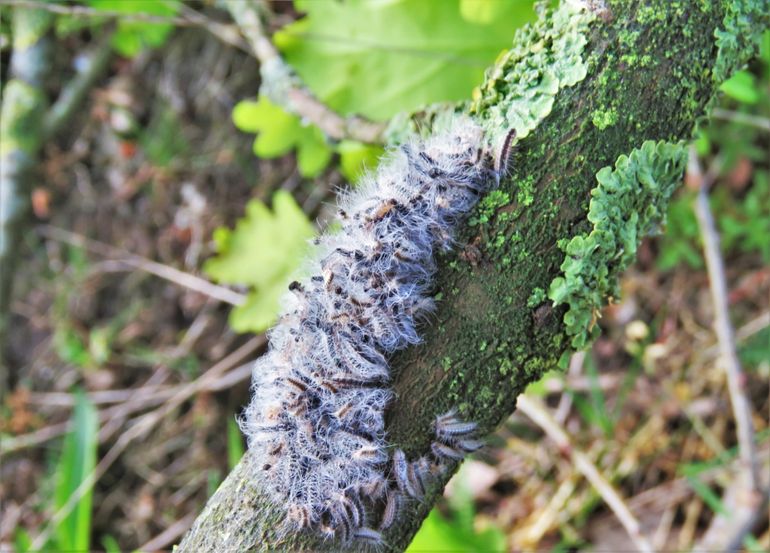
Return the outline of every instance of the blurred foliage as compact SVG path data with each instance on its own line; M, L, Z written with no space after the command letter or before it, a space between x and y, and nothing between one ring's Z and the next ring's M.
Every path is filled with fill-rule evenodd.
M127 57L132 57L138 54L142 49L161 46L165 41L174 27L169 23L158 23L118 19L116 32L112 40L112 45L116 52ZM157 0L147 1L125 0L87 0L86 4L95 9L121 13L129 15L143 14L170 17L176 15L180 8L180 0Z
M80 247L70 246L66 248L67 272L47 275L56 290L52 311L52 320L54 325L52 346L60 360L85 371L96 369L105 365L113 355L114 344L120 331L132 320L136 317L141 308L141 301L137 301L110 316L100 323L93 321L89 327L77 320L71 315L71 303L77 298L83 281L87 279L89 271L92 267L84 250Z
M231 417L227 421L227 443L228 465L230 469L233 469L239 462L245 451L243 440L243 436L235 419Z
M131 58L135 56L145 49L162 46L174 29L174 24L118 18L112 41L112 48L120 55ZM178 13L181 7L181 0L82 0L82 4L95 10L132 16L146 15L150 16L173 17ZM56 15L55 28L57 37L62 38L85 29L100 29L114 17L85 17L78 15Z
M257 156L267 159L279 157L297 149L297 166L301 175L308 178L317 177L328 165L334 152L340 155L340 171L349 181L354 182L368 169L375 166L383 150L378 146L365 144L351 140L344 140L336 144L327 142L322 132L316 126L304 122L298 117L273 104L263 95L256 101L245 100L238 103L233 110L233 120L236 127L243 131L257 134L252 148Z
M584 362L584 367L588 376L589 388L588 398L571 390L567 391L572 397L576 408L578 412L586 422L589 427L600 429L607 439L611 439L615 434L616 417L612 416L608 410L607 403L603 390L599 384L598 373L595 362L590 355L586 355Z
M718 157L721 164L718 183L710 193L710 202L717 219L723 253L760 253L763 263L770 263L770 170L767 131L762 125L770 126L770 30L763 34L759 56L749 68L737 72L720 87L725 96L719 104L726 115L710 119L705 127L700 130L695 144L701 158ZM660 270L669 270L681 263L696 269L703 267L697 222L692 207L694 194L682 189L669 208L667 228L657 261Z
M218 255L205 263L204 270L209 276L222 283L250 286L252 290L244 304L233 309L230 316L230 325L238 332L261 332L271 327L278 313L280 296L285 292L290 277L296 270L314 233L313 226L288 192L280 190L273 195L272 211L261 201L253 200L247 204L245 217L238 221L234 230L219 227L214 235Z
M449 499L450 519L443 517L438 508L433 509L423 523L420 529L407 549L407 553L416 553L432 551L451 552L493 552L506 550L505 534L498 528L492 526L478 532L473 525L476 517L473 497L469 488L469 480L470 476L463 465L453 479L453 492Z
M686 478L691 488L709 509L714 513L729 517L729 508L723 501L719 494L713 490L711 486L704 482L701 477L706 471L724 467L736 459L738 452L738 447L733 447L711 460L704 462L682 464L677 471ZM750 553L761 553L766 551L751 533L747 533L743 540L744 549ZM770 438L770 434L766 431L758 433L755 437L757 445L766 444Z
M316 126L303 124L299 117L288 113L262 96L256 101L243 101L236 105L233 111L233 120L237 128L246 132L257 133L253 148L255 154L266 159L282 156L295 148L297 151L297 164L301 175L307 177L317 177L327 165L332 155L332 148L327 144L321 131Z
M353 183L358 183L359 179L369 170L375 168L384 150L380 146L364 144L353 140L342 140L336 146L336 151L340 157L340 171L344 177Z
M160 167L168 167L172 162L181 158L189 151L189 144L184 135L182 125L174 109L164 101L152 111L153 116L146 127L139 132L139 141L148 158L156 165Z
M82 391L78 390L75 394L75 406L71 420L71 429L64 439L61 455L55 464L53 477L55 486L51 504L47 506L51 513L59 511L65 507L74 493L92 473L96 465L99 423L96 408ZM90 551L93 489L91 487L87 492L83 493L71 511L54 530L52 539L43 547L43 551ZM17 553L30 551L32 542L24 530L17 532L15 541Z
M738 354L743 365L750 370L764 370L766 375L770 374L770 327L766 327L744 343L739 349Z
M96 408L81 390L75 394L76 401L72 421L72 429L65 439L61 457L56 467L56 486L54 500L56 511L63 509L73 494L88 477L95 468L98 439L98 421ZM76 506L57 528L55 533L56 548L61 551L86 551L90 549L92 492L91 488L78 499Z
M360 114L373 120L385 120L402 111L410 111L434 102L467 100L474 88L482 81L484 71L501 51L510 47L515 29L535 18L531 0L513 0L506 2L473 2L454 0L431 2L419 0L324 2L296 0L295 7L306 15L277 32L273 38L287 61L316 95L334 110L344 114Z

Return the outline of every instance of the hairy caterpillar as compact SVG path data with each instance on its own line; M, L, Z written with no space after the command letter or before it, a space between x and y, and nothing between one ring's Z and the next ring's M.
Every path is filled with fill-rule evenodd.
M409 462L401 449L390 452L385 437L384 412L391 400L389 355L419 341L417 323L435 308L429 293L435 268L434 249L450 249L454 229L485 192L496 186L507 161L513 135L506 136L501 157L496 165L481 128L468 118L455 119L448 130L431 138L402 145L378 170L339 202L341 231L324 235L316 241L316 254L307 267L312 276L290 284L279 323L269 332L270 350L256 363L253 372L253 397L240 422L263 472L259 477L277 504L287 508L283 532L306 528L345 543L357 539L379 545L382 530L390 527L407 498L422 499L431 478L482 444L471 438L476 424L459 421L453 411L435 418L435 436L430 455ZM383 514L379 521L371 520L371 512L378 503Z

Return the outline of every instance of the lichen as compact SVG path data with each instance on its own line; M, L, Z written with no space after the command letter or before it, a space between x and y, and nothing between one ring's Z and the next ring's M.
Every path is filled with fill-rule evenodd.
M471 113L483 114L487 128L495 132L512 128L516 130L518 139L525 138L551 111L556 95L562 88L572 86L584 79L587 73L587 66L583 58L583 51L587 42L586 33L589 23L596 17L591 11L579 9L564 1L561 6L550 14L542 13L537 23L525 27L517 31L512 49L504 53L487 73L485 83L474 92L474 101L470 108Z
M45 102L45 97L40 90L18 79L12 79L5 87L0 120L0 155L5 156L13 150L19 150L28 154L32 152L38 147L39 139L39 133L38 129L43 111L41 107Z
M617 123L618 119L618 112L613 108L608 109L598 109L593 112L592 117L592 123L598 128L602 130Z
M587 218L594 226L589 233L579 234L561 246L566 255L561 267L562 274L551 282L548 294L554 305L566 304L568 308L563 320L573 348L579 349L585 346L593 333L598 312L607 297L618 298L618 277L635 258L638 243L642 237L654 233L664 221L667 203L684 170L686 149L680 144L647 141L639 148L618 158L614 167L604 167L596 175L598 185L591 192L591 199Z
M504 206L510 203L510 195L502 189L497 189L490 192L484 196L477 206L473 215L469 220L469 225L472 226L482 225L488 223L489 221L499 208Z
M756 49L760 36L770 24L770 0L733 0L725 3L725 15L723 21L723 27L714 31L718 53L713 72L714 83L720 84L730 76L734 70L747 61Z
M545 290L539 287L534 288L527 301L527 307L533 308L541 304L545 300L547 296Z

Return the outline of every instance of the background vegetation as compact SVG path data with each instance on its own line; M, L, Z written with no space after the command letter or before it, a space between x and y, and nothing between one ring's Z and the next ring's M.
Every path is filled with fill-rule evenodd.
M109 62L65 125L44 144L25 195L31 206L15 270L6 354L10 378L0 414L3 501L0 544L13 550L158 550L175 544L244 447L234 418L248 395L249 361L258 356L276 312L279 292L299 263L307 240L326 226L336 190L354 185L363 168L375 164L382 148L350 139L330 141L322 131L259 94L259 65L228 12L214 2L96 0L68 4L0 1L0 53L4 111L14 42L33 14L39 39L49 42L48 67L40 89L53 103L87 67L91 48L110 48ZM623 295L601 318L602 335L587 353L575 356L567 373L554 373L526 391L537 413L545 412L615 490L656 550L683 550L697 544L717 514L732 508L722 500L735 475L737 435L712 326L713 311L691 191L683 186L670 208L665 235L642 243L638 261L622 282ZM509 43L516 27L534 18L533 2L488 0L365 2L297 2L269 2L274 43L314 94L336 112L382 122L432 102L468 100L486 68ZM606 493L588 480L528 409L522 409L464 466L412 545L410 550L629 550L629 537L606 502ZM763 468L770 464L769 391L770 359L770 32L765 32L759 57L723 84L723 100L695 137L699 163L715 177L710 199L722 240L731 310ZM750 550L770 549L770 529L766 520L743 543Z

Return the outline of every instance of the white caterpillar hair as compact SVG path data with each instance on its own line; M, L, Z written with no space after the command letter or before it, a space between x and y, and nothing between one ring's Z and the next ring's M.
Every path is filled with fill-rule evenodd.
M504 160L496 165L481 128L469 118L457 118L447 130L425 140L406 143L392 153L379 169L339 202L341 231L326 234L316 241L316 253L309 265L311 277L291 283L278 324L269 332L270 348L253 369L253 396L241 422L262 473L258 478L277 504L287 510L282 532L306 528L345 543L353 539L379 544L382 531L394 521L407 496L422 498L430 478L482 444L470 438L476 425L457 420L452 412L437 417L431 455L409 463L401 449L389 454L384 425L384 412L392 398L388 357L395 352L420 341L417 322L435 308L430 294L435 267L434 249L450 249L456 227L484 193L497 185ZM385 512L379 525L368 519L377 502ZM510 135L504 142L505 158L510 144Z

